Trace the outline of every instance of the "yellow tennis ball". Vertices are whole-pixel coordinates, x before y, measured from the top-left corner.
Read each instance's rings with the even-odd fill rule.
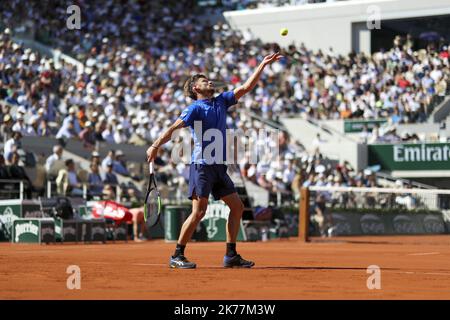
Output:
[[[286,36],[288,33],[288,29],[286,28],[282,28],[280,31],[281,36]]]

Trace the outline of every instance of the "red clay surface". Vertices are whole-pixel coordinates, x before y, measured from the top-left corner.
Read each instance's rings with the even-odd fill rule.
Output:
[[[167,267],[168,260],[175,244],[162,241],[150,241],[142,243],[74,244],[31,245],[0,243],[0,299],[196,299],[288,299],[293,300],[316,299],[450,299],[450,236],[399,236],[394,237],[380,237],[336,238],[326,241],[316,239],[309,243],[299,243],[296,239],[249,243],[239,243],[238,248],[243,257],[255,260],[256,266],[252,269],[225,269],[221,267],[224,250],[224,243],[189,243],[185,254],[199,266],[196,270],[174,270]],[[66,270],[69,265],[78,265],[81,270],[81,290],[68,290],[66,286],[67,276]],[[366,268],[374,264],[381,268],[381,290],[369,290],[366,285],[369,275]]]

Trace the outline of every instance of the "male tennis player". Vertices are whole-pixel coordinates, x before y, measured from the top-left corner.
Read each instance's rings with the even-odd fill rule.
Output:
[[[189,198],[192,202],[192,212],[182,226],[175,253],[171,256],[169,266],[173,268],[190,269],[197,267],[195,263],[191,262],[185,257],[184,252],[187,243],[191,238],[198,224],[206,213],[210,192],[216,200],[222,199],[229,207],[230,211],[226,228],[226,252],[223,262],[224,267],[238,267],[251,268],[255,263],[244,259],[236,252],[236,241],[244,206],[235,189],[232,181],[227,172],[227,168],[223,161],[227,158],[224,151],[220,159],[209,159],[203,154],[210,141],[203,141],[203,133],[209,129],[219,129],[223,137],[222,141],[226,145],[226,113],[228,108],[236,104],[241,97],[252,90],[256,85],[265,67],[271,63],[283,57],[278,52],[265,57],[250,78],[241,86],[236,88],[232,91],[222,93],[214,97],[215,90],[214,85],[205,75],[199,74],[189,77],[184,86],[184,93],[195,101],[186,108],[172,126],[157,139],[147,150],[147,158],[148,162],[154,161],[157,155],[158,148],[169,141],[174,131],[186,126],[190,126],[194,141],[194,149],[191,159],[189,185]],[[201,122],[201,130],[194,130],[194,122],[197,122],[196,127]],[[221,152],[216,152],[218,158]]]

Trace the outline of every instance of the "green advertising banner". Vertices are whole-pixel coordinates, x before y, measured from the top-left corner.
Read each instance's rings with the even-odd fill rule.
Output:
[[[366,125],[369,131],[373,131],[372,130],[377,124],[381,126],[382,125],[388,121],[386,119],[382,119],[378,120],[374,119],[375,120],[344,120],[344,132],[347,133],[355,133],[362,132],[364,128],[364,125]]]
[[[39,227],[39,221],[36,219],[16,219],[13,224],[13,242],[17,243],[21,242],[32,243],[40,243],[39,234],[40,236]]]
[[[21,217],[21,205],[19,204],[8,203],[3,201],[0,205],[0,224],[4,233],[4,238],[5,240],[9,240],[11,239],[12,227],[15,220]]]
[[[59,218],[55,218],[54,220],[55,226],[55,237],[56,241],[62,241],[63,224],[63,220]]]
[[[207,211],[202,221],[206,227],[208,241],[226,241],[226,225],[228,217],[230,210],[228,206],[222,202],[218,201],[219,202],[211,202],[208,206]],[[237,240],[240,241],[247,241],[241,219],[241,222]]]
[[[230,210],[228,206],[219,201],[209,202],[207,211],[200,224],[206,228],[206,235],[207,241],[226,241],[226,224]],[[191,206],[165,206],[164,215],[164,220],[165,240],[168,242],[173,242],[177,241],[181,227],[183,223],[191,213]],[[243,226],[241,221],[238,237],[238,241],[246,241],[246,238]],[[195,239],[197,231],[192,238]]]
[[[42,243],[40,242],[49,243],[55,241],[55,225],[53,219],[47,219],[25,218],[20,218],[13,221],[12,236],[12,242],[17,243]]]
[[[407,143],[403,144],[386,144],[368,145],[368,158],[369,166],[374,165],[380,165],[382,170],[394,171],[403,170],[407,171],[414,170],[450,170],[450,143]]]
[[[181,227],[183,223],[191,213],[191,206],[181,206],[183,205],[178,206],[174,205],[174,206],[169,205],[164,207],[164,222],[165,240],[169,242],[173,242],[177,241]]]
[[[85,204],[87,205],[82,205],[78,207],[78,213],[80,217],[89,217],[92,213],[93,203],[97,202],[89,201]]]
[[[12,229],[13,223],[16,219],[21,218],[42,218],[43,214],[40,208],[40,202],[37,200],[28,200],[12,199],[10,200],[0,200],[0,230],[3,234],[1,238],[7,240],[11,240]]]

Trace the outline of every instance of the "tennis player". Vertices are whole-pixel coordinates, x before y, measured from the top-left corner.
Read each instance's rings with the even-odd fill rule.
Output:
[[[236,191],[233,183],[227,172],[227,167],[224,163],[226,158],[226,152],[216,152],[218,158],[208,159],[204,154],[204,149],[213,141],[203,141],[203,133],[209,129],[218,129],[221,133],[225,151],[226,139],[226,113],[228,108],[236,104],[241,97],[252,90],[256,85],[265,67],[273,62],[283,58],[278,52],[265,57],[250,78],[242,85],[231,91],[222,93],[214,97],[215,89],[214,84],[205,75],[199,74],[189,77],[184,86],[184,93],[195,101],[182,112],[179,118],[147,149],[147,159],[149,163],[155,160],[159,148],[171,139],[172,133],[176,130],[187,126],[191,128],[194,141],[194,149],[191,159],[189,185],[189,198],[192,202],[192,212],[182,226],[174,254],[170,259],[169,266],[173,268],[188,269],[196,268],[196,264],[188,260],[184,254],[186,245],[191,238],[198,224],[206,213],[209,196],[211,192],[215,200],[222,200],[229,206],[230,210],[226,228],[226,252],[223,262],[224,267],[236,267],[251,268],[255,263],[244,259],[237,253],[236,242],[244,207],[242,202]],[[201,122],[201,130],[194,130],[195,121],[196,129]]]

